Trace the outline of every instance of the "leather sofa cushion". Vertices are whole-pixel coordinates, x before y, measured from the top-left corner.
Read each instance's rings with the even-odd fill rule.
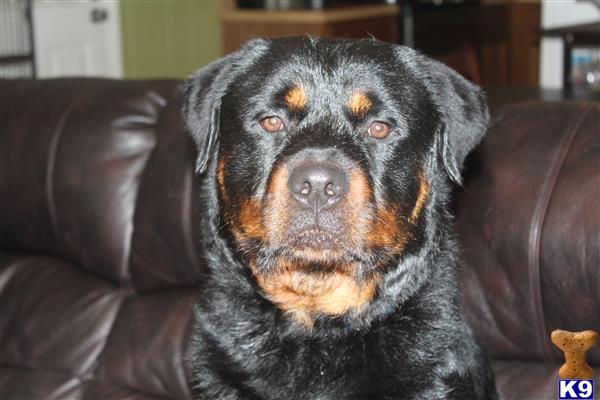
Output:
[[[462,286],[467,314],[493,357],[500,359],[513,359],[560,363],[564,358],[563,353],[552,345],[549,332],[557,328],[574,331],[588,329],[600,330],[600,196],[600,103],[530,103],[514,105],[505,108],[494,117],[491,130],[473,159],[469,169],[472,173],[458,202],[456,221],[464,263]],[[591,365],[600,365],[600,346],[595,346],[587,355]]]
[[[199,223],[193,211],[198,207],[193,169],[194,147],[182,124],[179,81],[130,82],[93,79],[61,79],[38,81],[0,81],[0,179],[0,391],[1,399],[66,398],[189,399],[188,372],[184,359],[196,287],[201,278],[202,266],[195,231]]]

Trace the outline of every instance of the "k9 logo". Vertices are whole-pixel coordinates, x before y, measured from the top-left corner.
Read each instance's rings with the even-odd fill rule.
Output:
[[[558,391],[558,399],[561,400],[565,399],[574,400],[584,399],[587,400],[594,400],[594,380],[559,380]]]

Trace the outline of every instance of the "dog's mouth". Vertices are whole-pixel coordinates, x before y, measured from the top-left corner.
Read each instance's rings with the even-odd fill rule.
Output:
[[[310,327],[317,315],[339,316],[349,312],[360,313],[375,296],[378,277],[374,274],[367,277],[364,271],[368,263],[364,261],[367,253],[365,234],[373,223],[366,207],[363,214],[357,216],[356,212],[364,210],[343,205],[328,211],[312,210],[296,206],[287,201],[285,190],[274,195],[263,204],[261,215],[265,221],[264,238],[261,242],[258,257],[250,263],[254,276],[264,295],[297,322]]]
[[[339,165],[328,161],[308,163],[305,160],[295,165],[282,165],[273,172],[266,195],[261,201],[261,215],[265,230],[261,246],[272,249],[274,254],[278,254],[278,258],[286,258],[293,263],[302,264],[323,264],[329,267],[337,263],[346,264],[356,259],[357,254],[366,251],[368,233],[373,223],[372,191],[366,175],[357,168],[342,169]]]
[[[419,217],[427,194],[427,182],[423,181],[415,207],[407,219],[397,204],[376,204],[368,176],[356,166],[343,170],[326,161],[312,164],[301,163],[296,165],[282,164],[273,170],[264,195],[243,201],[234,213],[233,233],[262,293],[281,309],[303,324],[310,325],[316,316],[325,314],[337,316],[349,313],[359,313],[376,297],[377,287],[387,264],[404,251],[415,225],[411,220]]]
[[[344,266],[351,262],[358,261],[358,254],[360,249],[349,246],[349,239],[341,232],[336,233],[321,226],[315,225],[294,234],[290,234],[285,243],[279,246],[279,259],[285,258],[291,263],[295,265],[300,269],[308,269],[316,271],[320,271],[341,270],[340,266]]]
[[[290,247],[299,252],[329,252],[341,250],[340,238],[331,232],[319,226],[312,226],[307,229],[305,229],[292,237],[290,241]]]

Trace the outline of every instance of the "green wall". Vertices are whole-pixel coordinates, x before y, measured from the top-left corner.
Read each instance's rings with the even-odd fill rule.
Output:
[[[219,19],[219,0],[121,0],[121,22],[123,49],[124,77],[129,79],[166,77],[171,78],[184,78],[197,69],[222,55],[221,30]]]

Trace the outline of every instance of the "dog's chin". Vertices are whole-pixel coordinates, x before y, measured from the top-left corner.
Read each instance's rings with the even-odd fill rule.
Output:
[[[276,235],[274,231],[268,233],[270,240],[264,241],[258,250],[257,256],[254,261],[257,271],[264,273],[301,271],[320,274],[335,272],[354,276],[357,271],[363,272],[364,268],[372,264],[371,253],[362,246],[358,245],[345,234],[344,230],[334,231],[321,226],[313,225],[307,228],[295,230],[293,226],[282,234]]]
[[[343,271],[348,269],[353,260],[352,256],[348,254],[329,249],[322,249],[304,248],[302,249],[291,249],[291,251],[280,259],[282,265],[284,265],[287,269],[300,270],[307,272],[320,273],[325,273],[337,271]]]
[[[347,245],[348,241],[344,240],[343,236],[337,235],[330,231],[316,227],[311,227],[300,232],[289,236],[284,246],[285,250],[281,256],[290,262],[297,264],[314,268],[323,267],[323,269],[335,269],[336,266],[356,261],[356,257],[352,254],[352,250]]]

